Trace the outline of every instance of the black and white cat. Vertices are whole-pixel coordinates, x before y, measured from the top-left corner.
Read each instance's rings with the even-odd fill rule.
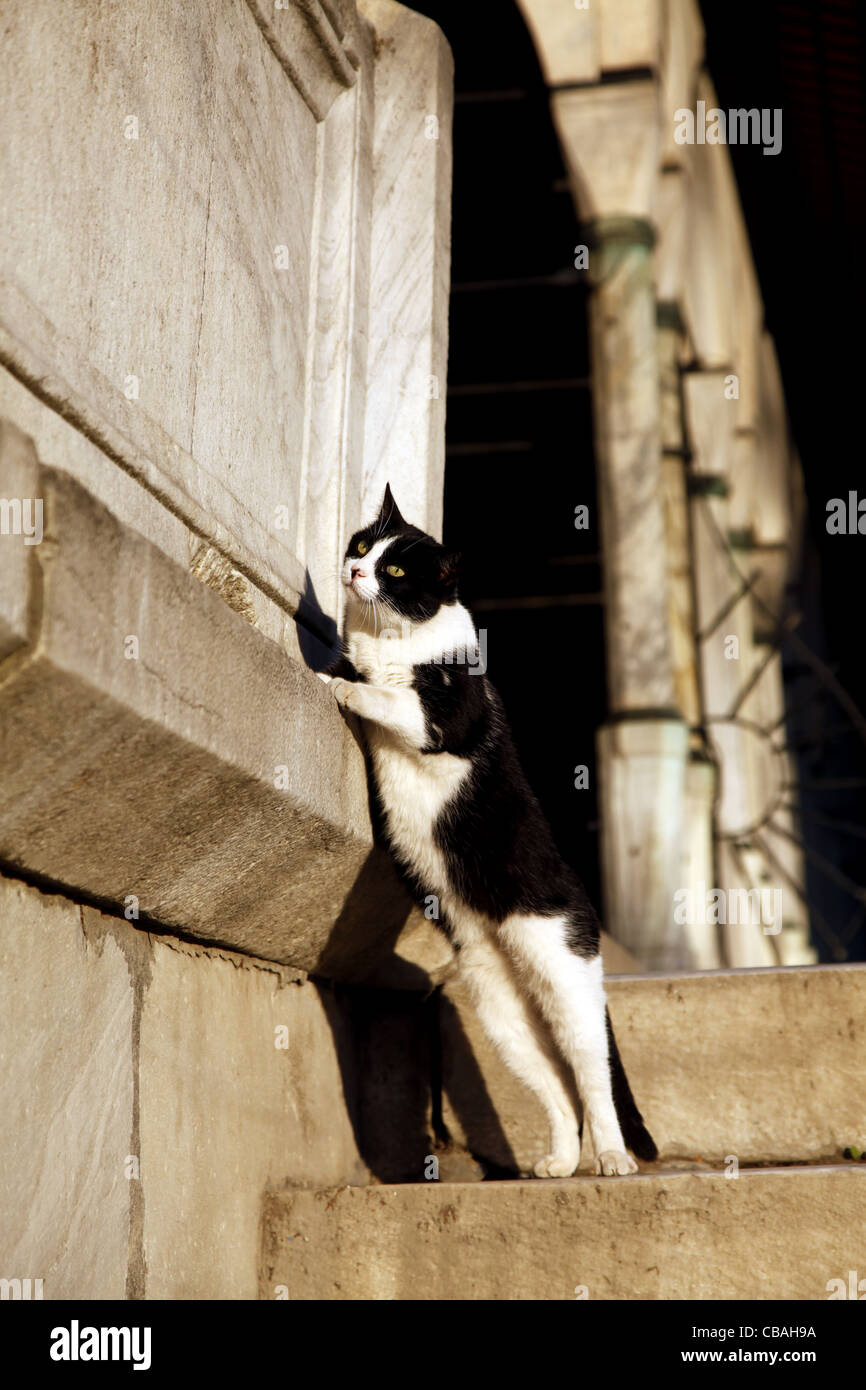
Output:
[[[543,813],[520,767],[500,698],[479,667],[479,640],[472,618],[457,597],[457,558],[421,530],[404,521],[388,487],[377,520],[351,537],[341,574],[347,595],[343,657],[325,678],[339,704],[363,719],[391,851],[422,894],[438,897],[440,916],[457,949],[458,968],[484,1028],[510,1068],[539,1098],[550,1120],[550,1152],[534,1165],[538,1177],[565,1177],[576,1171],[580,1157],[579,1118],[574,1099],[575,1081],[594,1147],[597,1174],[614,1175],[638,1171],[625,1147],[652,1161],[658,1153],[637,1109],[616,1048],[604,994],[598,920],[579,879],[560,856]]]

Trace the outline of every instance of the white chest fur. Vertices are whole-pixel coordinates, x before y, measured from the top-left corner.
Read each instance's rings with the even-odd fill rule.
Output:
[[[395,848],[403,859],[413,866],[423,885],[442,896],[449,888],[444,858],[434,839],[434,827],[437,819],[471,770],[470,760],[447,753],[423,754],[409,749],[386,730],[370,724],[367,731],[377,784],[386,817],[388,832]]]
[[[439,608],[433,619],[412,625],[395,617],[393,627],[387,626],[387,620],[378,620],[374,631],[361,627],[350,627],[346,634],[347,653],[355,668],[373,685],[412,685],[413,667],[430,663],[439,663],[455,655],[470,661],[478,661],[478,639],[471,616],[460,603]]]
[[[446,864],[433,835],[436,820],[471,771],[471,760],[448,753],[423,753],[383,726],[368,720],[365,725],[379,791],[391,839],[400,856],[414,868],[422,883],[440,896],[448,890]],[[441,660],[447,653],[472,651],[478,643],[470,615],[460,604],[441,610],[430,622],[384,634],[348,630],[346,644],[348,658],[371,686],[406,689],[408,698],[418,698],[411,690],[414,666]]]

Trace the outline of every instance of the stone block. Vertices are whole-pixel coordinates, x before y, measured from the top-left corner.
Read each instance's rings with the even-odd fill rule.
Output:
[[[149,934],[133,925],[0,876],[0,1248],[0,1278],[42,1279],[44,1299],[251,1298],[257,1294],[261,1203],[269,1187],[369,1181],[359,1146],[359,1095],[351,1000],[275,964]],[[397,1092],[416,1076],[408,1053],[382,1054],[390,1039],[378,1035],[372,1052],[378,1070],[390,1068]],[[407,1130],[397,1107],[392,1109],[392,1131],[399,1136]]]
[[[287,1180],[300,1186],[318,1184],[326,1172],[332,1185],[368,1180],[354,1133],[357,1114],[348,1018],[327,989],[292,981],[291,973],[254,961],[161,938],[152,940],[140,1007],[138,1128],[143,1209],[138,1228],[141,1282],[138,1292],[149,1299],[227,1299],[255,1297],[261,1201],[266,1190]]]

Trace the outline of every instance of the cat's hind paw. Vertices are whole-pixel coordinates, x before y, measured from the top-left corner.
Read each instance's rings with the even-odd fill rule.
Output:
[[[575,1171],[579,1162],[579,1155],[567,1154],[551,1154],[542,1158],[534,1165],[533,1172],[538,1178],[561,1178],[571,1176]]]
[[[622,1151],[614,1150],[605,1150],[598,1154],[595,1165],[595,1174],[607,1176],[620,1175],[624,1176],[638,1172],[638,1165],[630,1155]]]

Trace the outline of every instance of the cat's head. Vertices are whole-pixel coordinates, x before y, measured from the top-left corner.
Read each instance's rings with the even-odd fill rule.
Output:
[[[377,519],[352,536],[346,551],[341,578],[347,594],[350,618],[376,617],[380,626],[390,615],[412,623],[423,622],[433,617],[442,606],[455,603],[457,598],[458,557],[421,530],[404,521],[388,484]]]

